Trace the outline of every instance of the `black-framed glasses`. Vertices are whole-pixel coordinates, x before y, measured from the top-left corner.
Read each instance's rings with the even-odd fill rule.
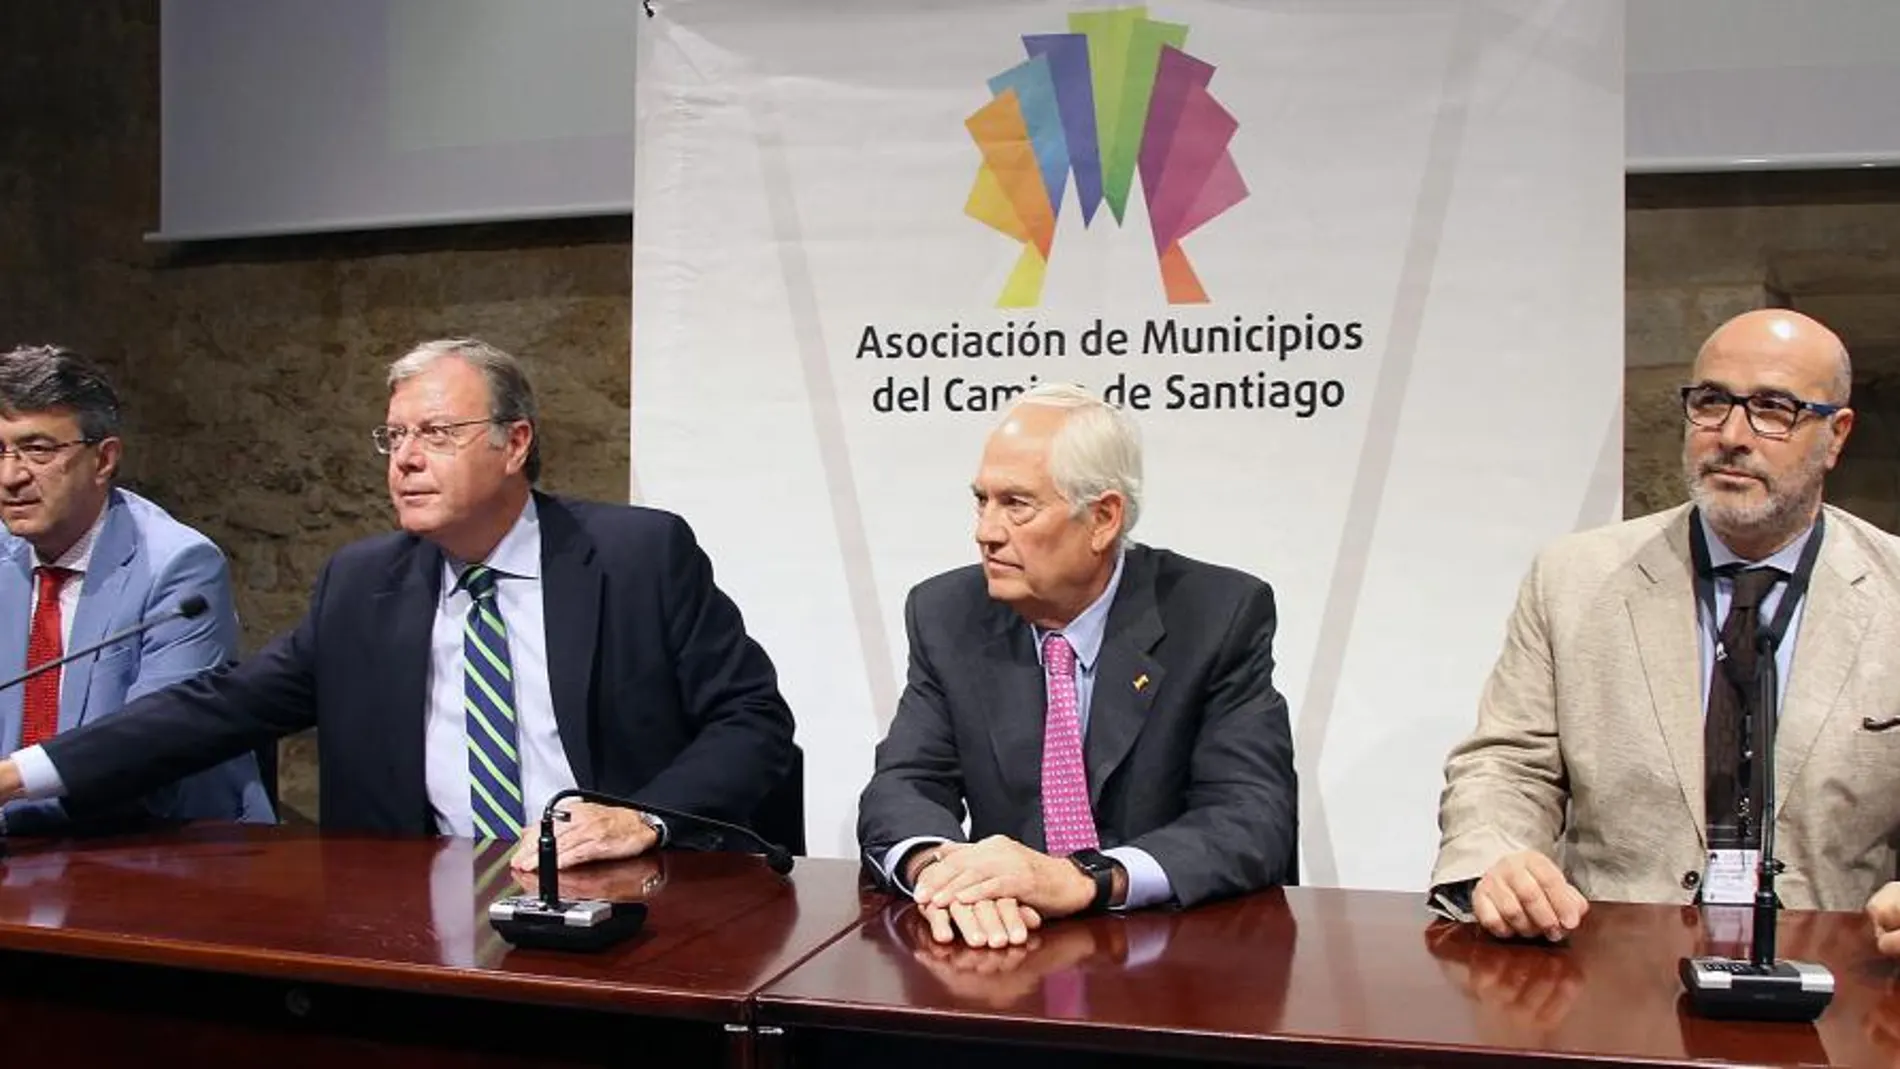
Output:
[[[29,467],[38,468],[50,465],[65,449],[93,445],[102,439],[96,438],[83,438],[67,441],[29,441],[10,446],[0,441],[0,462],[9,457],[17,458]]]
[[[1736,405],[1742,406],[1751,429],[1759,436],[1770,438],[1786,438],[1795,430],[1803,413],[1807,411],[1825,419],[1846,406],[1803,400],[1780,392],[1764,392],[1741,396],[1715,384],[1702,383],[1680,387],[1685,417],[1694,425],[1712,429],[1722,427]]]
[[[501,422],[491,418],[474,419],[437,423],[425,423],[412,428],[404,425],[382,425],[372,429],[371,437],[378,454],[389,455],[399,450],[405,441],[413,439],[426,451],[440,454],[453,453],[465,444],[455,432],[464,428]]]

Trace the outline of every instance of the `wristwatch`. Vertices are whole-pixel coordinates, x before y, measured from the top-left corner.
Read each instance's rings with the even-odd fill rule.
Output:
[[[1110,904],[1113,891],[1113,879],[1117,866],[1116,862],[1097,849],[1083,849],[1071,853],[1068,858],[1085,875],[1089,876],[1095,883],[1095,895],[1085,911],[1091,913],[1104,911]]]

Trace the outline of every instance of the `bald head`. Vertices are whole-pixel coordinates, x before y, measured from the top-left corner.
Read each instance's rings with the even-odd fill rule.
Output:
[[[1850,358],[1840,338],[1829,328],[1809,316],[1788,309],[1761,309],[1740,314],[1721,325],[1708,337],[1698,354],[1692,378],[1702,380],[1711,366],[1749,366],[1783,381],[1790,392],[1803,399],[1846,405],[1851,391],[1852,372]]]
[[[1825,474],[1836,466],[1856,418],[1847,404],[1852,372],[1844,345],[1832,331],[1808,316],[1788,310],[1768,309],[1745,313],[1726,322],[1709,337],[1696,357],[1692,386],[1685,387],[1684,471],[1690,494],[1714,533],[1742,558],[1756,561],[1774,553],[1810,526],[1821,507]]]

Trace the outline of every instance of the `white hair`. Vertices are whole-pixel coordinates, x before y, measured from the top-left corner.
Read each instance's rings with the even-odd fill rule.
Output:
[[[1140,518],[1142,494],[1142,449],[1138,427],[1127,413],[1106,403],[1083,386],[1045,382],[1016,397],[1002,417],[1005,423],[1019,406],[1034,405],[1066,410],[1068,415],[1052,439],[1047,466],[1058,491],[1069,503],[1072,517],[1081,518],[1092,503],[1109,491],[1119,492],[1125,503],[1121,534],[1125,540]]]

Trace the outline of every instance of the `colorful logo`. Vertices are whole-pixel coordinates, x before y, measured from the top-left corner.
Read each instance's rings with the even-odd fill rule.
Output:
[[[1208,297],[1179,241],[1245,198],[1249,192],[1227,148],[1239,123],[1206,89],[1216,68],[1183,52],[1188,26],[1149,20],[1145,6],[1070,14],[1068,33],[1023,36],[1028,60],[988,80],[993,99],[964,122],[983,158],[964,212],[1023,244],[1023,250],[997,303],[1003,308],[1038,305],[1071,173],[1086,227],[1105,199],[1118,227],[1122,222],[1138,169],[1166,296],[1171,304],[1207,303]]]

